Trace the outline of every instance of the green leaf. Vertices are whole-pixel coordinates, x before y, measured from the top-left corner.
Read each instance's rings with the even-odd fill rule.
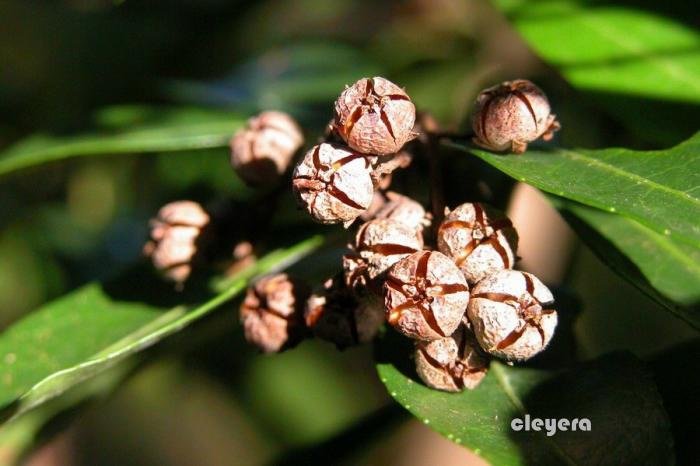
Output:
[[[82,156],[92,156],[122,154],[135,154],[203,149],[225,147],[234,131],[244,123],[242,119],[231,115],[225,116],[220,112],[213,112],[206,118],[202,111],[194,112],[190,109],[185,109],[180,112],[172,110],[167,111],[163,110],[163,117],[159,120],[153,117],[154,110],[147,114],[136,112],[137,108],[124,107],[104,114],[99,118],[106,121],[108,125],[117,126],[147,118],[151,123],[140,126],[127,127],[118,131],[69,137],[33,136],[16,144],[0,154],[0,176],[22,169],[51,162]]]
[[[553,202],[573,228],[579,233],[579,237],[598,255],[601,260],[647,295],[693,326],[700,329],[700,249],[678,242],[667,236],[657,233],[633,220],[576,203],[552,197]]]
[[[650,372],[642,362],[627,353],[609,355],[562,372],[558,372],[512,367],[496,362],[492,363],[489,373],[475,390],[452,394],[430,389],[416,378],[412,369],[406,369],[409,355],[396,349],[404,344],[389,339],[379,344],[377,371],[392,397],[426,425],[454,442],[466,446],[493,464],[504,465],[537,464],[598,464],[602,465],[633,464],[659,465],[672,463],[673,453],[669,422]],[[591,431],[560,431],[550,437],[544,431],[516,432],[511,427],[512,418],[524,419],[524,414],[545,419],[590,419]]]
[[[39,309],[0,334],[0,363],[3,367],[0,382],[0,404],[4,418],[16,417],[30,409],[64,392],[69,388],[102,372],[125,358],[150,346],[208,314],[240,293],[253,275],[284,268],[318,247],[322,242],[320,237],[313,237],[290,248],[273,252],[231,279],[220,281],[215,286],[216,294],[191,286],[187,292],[179,293],[153,275],[147,267],[137,268],[110,282],[89,284]]]
[[[700,133],[696,133],[693,137],[679,145],[667,150],[641,152],[616,148],[600,150],[574,149],[529,150],[523,155],[499,155],[477,149],[451,144],[451,146],[470,152],[510,176],[550,193],[601,209],[631,218],[659,233],[700,248]]]
[[[585,90],[609,92],[653,98],[700,103],[700,35],[697,31],[665,18],[637,9],[570,0],[529,1],[495,0],[538,55],[558,69],[573,85]]]

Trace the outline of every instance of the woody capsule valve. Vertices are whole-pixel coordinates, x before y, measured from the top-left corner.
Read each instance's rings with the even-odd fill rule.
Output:
[[[420,340],[433,340],[449,336],[456,330],[463,316],[469,300],[469,290],[466,280],[455,264],[445,255],[436,251],[420,251],[410,255],[393,265],[388,272],[384,287],[384,302],[387,321],[405,336]]]
[[[555,115],[551,113],[549,101],[541,89],[529,81],[522,80],[507,81],[482,91],[477,98],[472,122],[475,135],[474,143],[489,150],[498,151],[510,151],[517,154],[524,153],[529,143],[541,137],[544,141],[549,141],[560,127]]]
[[[387,155],[397,153],[404,144],[418,136],[413,131],[416,115],[415,107],[404,90],[387,79],[379,77],[361,79],[344,90],[335,102],[334,120],[333,127],[337,134],[352,148],[362,153],[377,155]]]
[[[374,193],[374,188],[371,176],[371,157],[367,157],[341,146],[323,143],[312,148],[296,168],[293,175],[293,188],[299,202],[317,222],[329,224],[352,222],[370,206]]]
[[[502,270],[484,279],[473,288],[467,314],[479,343],[484,350],[495,356],[508,360],[527,360],[543,350],[551,340],[557,324],[557,313],[552,307],[554,299],[549,289],[536,277],[529,273],[511,270]]]
[[[266,111],[248,120],[247,125],[235,133],[230,142],[230,159],[232,167],[247,184],[255,186],[273,182],[288,168],[293,156],[303,143],[303,134],[294,119],[285,113],[276,111]]]

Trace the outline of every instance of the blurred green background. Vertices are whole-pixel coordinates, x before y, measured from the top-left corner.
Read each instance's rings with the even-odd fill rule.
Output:
[[[431,111],[447,128],[464,128],[473,99],[479,90],[507,78],[528,77],[546,89],[564,127],[556,142],[565,146],[659,148],[681,141],[698,122],[672,130],[644,131],[596,105],[596,97],[573,91],[553,70],[537,59],[497,10],[485,1],[434,0],[374,1],[325,0],[239,1],[221,0],[139,1],[75,0],[54,1],[0,0],[0,148],[30,134],[65,135],[93,130],[107,131],[169,120],[171,108],[190,109],[173,116],[189,123],[216,113],[233,121],[267,108],[285,110],[297,117],[308,131],[308,141],[314,141],[331,115],[331,103],[344,86],[364,76],[384,75],[405,87],[419,108]],[[283,355],[262,358],[242,342],[233,305],[151,351],[160,357],[131,361],[96,382],[112,387],[112,378],[128,380],[117,391],[94,389],[102,395],[86,408],[65,413],[34,434],[55,411],[31,413],[20,425],[0,430],[0,463],[10,463],[19,458],[31,465],[185,465],[264,464],[277,461],[304,462],[305,454],[316,454],[328,464],[464,464],[479,461],[394,408],[376,376],[369,347],[337,352],[329,345],[313,341]],[[0,327],[4,328],[39,305],[93,279],[105,277],[139,259],[148,219],[163,202],[186,197],[208,202],[224,197],[243,201],[253,196],[229,170],[226,149],[137,157],[108,156],[60,162],[7,177],[0,182]],[[685,325],[659,312],[659,307],[605,268],[584,245],[573,244],[561,286],[572,291],[582,310],[576,323],[580,356],[589,357],[626,347],[643,357],[694,335]],[[512,183],[484,168],[489,185],[502,189],[492,198],[505,205]],[[465,179],[448,179],[451,203],[466,200]],[[370,441],[359,448],[349,442],[338,448],[332,437],[355,426],[349,438]],[[291,207],[277,221],[307,226]],[[473,167],[467,162],[457,162],[456,174]],[[651,2],[636,2],[644,8],[664,8]],[[419,180],[407,178],[404,185],[419,184]]]

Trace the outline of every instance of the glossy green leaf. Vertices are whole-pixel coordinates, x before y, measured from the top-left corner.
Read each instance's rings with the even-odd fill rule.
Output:
[[[477,149],[451,144],[453,146],[472,153],[491,165],[514,178],[532,185],[547,192],[607,211],[631,218],[659,233],[700,248],[700,133],[696,133],[692,138],[668,150],[642,152],[615,148],[600,150],[574,149],[531,149],[521,156],[496,154]]]
[[[162,118],[158,119],[153,115],[155,109],[146,114],[137,112],[138,108],[125,108],[120,111],[114,110],[101,116],[109,126],[126,126],[118,131],[69,137],[33,136],[12,146],[0,154],[0,176],[22,169],[47,163],[82,156],[92,156],[122,154],[136,154],[203,149],[225,147],[234,131],[245,121],[235,116],[225,116],[220,112],[212,112],[208,117],[201,111],[196,112],[186,109],[181,112],[172,110],[164,111]],[[141,126],[127,126],[127,123],[138,121],[141,118],[147,118],[149,123]]]
[[[536,53],[559,70],[574,86],[585,90],[611,92],[653,98],[700,103],[700,35],[697,31],[666,18],[637,9],[588,1],[572,0],[527,1],[495,0]]]
[[[139,267],[110,282],[89,284],[43,307],[9,328],[0,335],[0,404],[4,417],[15,417],[112,366],[127,357],[150,346],[208,314],[240,293],[253,275],[284,268],[321,245],[320,237],[314,237],[289,248],[272,252],[250,267],[232,278],[216,283],[214,292],[194,286],[183,293],[175,292],[172,287],[153,275],[147,267]]]
[[[512,367],[496,362],[492,363],[489,373],[475,390],[452,394],[430,389],[417,379],[412,369],[406,367],[410,356],[395,349],[403,343],[385,340],[379,346],[377,367],[379,375],[392,397],[426,425],[451,440],[472,450],[493,464],[503,465],[592,464],[608,465],[627,464],[659,465],[672,463],[673,453],[669,422],[650,372],[642,362],[628,354],[612,354],[563,372],[558,372]],[[515,418],[523,419],[526,414],[544,419],[590,419],[591,431],[560,431],[549,437],[545,431],[513,431],[511,421]]]
[[[696,328],[700,328],[700,249],[677,241],[670,237],[657,233],[633,220],[576,203],[552,197],[554,203],[581,238],[599,257],[607,265],[650,297]]]

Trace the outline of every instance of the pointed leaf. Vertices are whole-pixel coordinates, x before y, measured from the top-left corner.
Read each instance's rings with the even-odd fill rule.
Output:
[[[578,232],[580,237],[599,257],[607,265],[650,297],[696,328],[700,328],[700,249],[677,241],[668,236],[657,233],[633,220],[576,203],[552,197],[552,201],[562,213],[571,226]]]
[[[172,110],[165,112],[160,122],[140,126],[130,126],[115,132],[83,135],[72,137],[59,137],[37,136],[31,137],[12,146],[0,154],[0,176],[22,169],[47,163],[82,156],[93,156],[123,154],[136,154],[203,149],[225,147],[234,131],[243,124],[243,120],[234,116],[223,116],[221,112],[211,112],[207,118],[202,111],[194,112],[189,108],[180,112]],[[115,111],[108,114],[110,124],[119,125],[111,120],[122,118],[138,119],[133,112],[129,113],[126,108],[120,113]],[[147,116],[154,121],[152,113]]]
[[[475,390],[454,394],[430,389],[417,379],[412,369],[405,368],[410,356],[404,352],[402,359],[395,359],[401,352],[396,349],[403,344],[387,338],[379,344],[377,370],[392,397],[426,425],[454,442],[466,446],[493,464],[504,465],[537,464],[601,465],[638,464],[658,465],[672,463],[673,453],[669,422],[650,372],[642,362],[628,354],[612,354],[560,373],[549,371],[512,367],[494,361],[487,376]],[[591,431],[559,431],[552,436],[546,434],[544,426],[540,431],[514,431],[510,425],[514,418],[525,419],[525,415],[546,419],[590,419]]]
[[[700,35],[697,31],[665,18],[637,9],[571,0],[558,0],[535,2],[495,0],[536,53],[560,71],[573,85],[582,89],[696,103],[700,103]]]
[[[573,149],[529,150],[521,156],[496,154],[477,149],[451,144],[454,147],[470,152],[510,176],[550,193],[631,218],[659,233],[700,248],[700,133],[696,133],[693,137],[679,145],[666,150],[644,152],[615,148],[601,150]]]
[[[0,363],[2,367],[0,382],[0,406],[3,410],[3,418],[15,417],[114,365],[125,358],[150,346],[208,314],[240,293],[253,275],[284,268],[321,245],[320,237],[314,237],[287,249],[272,252],[250,267],[235,276],[216,285],[217,293],[196,289],[183,293],[173,291],[172,286],[164,283],[143,267],[134,269],[110,282],[89,284],[41,308],[15,324],[0,334]]]

